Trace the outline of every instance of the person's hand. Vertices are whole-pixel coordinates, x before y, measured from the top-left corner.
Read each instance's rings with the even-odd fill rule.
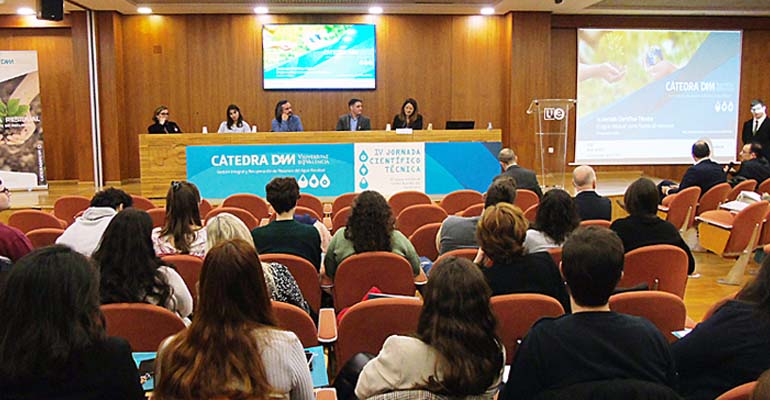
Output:
[[[288,121],[288,120],[290,116],[291,115],[287,112],[283,112],[281,117],[282,119],[282,121]]]
[[[167,115],[159,115],[158,117],[158,121],[160,125],[164,125],[167,121],[168,119]]]
[[[674,72],[678,69],[674,64],[667,60],[663,60],[652,66],[646,66],[646,70],[648,74],[655,80],[660,79]]]
[[[487,258],[484,252],[481,248],[479,248],[473,262],[479,265],[484,266],[486,262]]]
[[[609,83],[613,83],[620,80],[624,78],[626,73],[626,66],[619,66],[613,63],[605,62],[599,66],[600,68],[598,76],[605,80],[605,81]]]

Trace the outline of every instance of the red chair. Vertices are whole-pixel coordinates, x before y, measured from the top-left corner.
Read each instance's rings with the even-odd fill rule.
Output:
[[[276,262],[285,265],[296,281],[299,288],[310,307],[316,313],[319,311],[321,303],[321,294],[319,274],[311,262],[303,258],[289,254],[273,253],[275,254],[260,254],[261,261],[267,263]]]
[[[203,264],[203,259],[189,255],[170,255],[162,257],[162,259],[165,263],[173,265],[185,283],[193,298],[193,308],[196,305],[198,297],[198,284]]]
[[[33,230],[43,228],[56,228],[63,229],[67,227],[66,221],[60,219],[51,214],[38,210],[26,209],[13,212],[8,220],[8,225],[19,229],[23,234]]]
[[[606,228],[608,228],[611,226],[611,222],[606,220],[600,220],[596,219],[594,220],[584,220],[580,222],[580,226],[598,226]]]
[[[90,199],[83,196],[76,196],[63,196],[57,199],[54,204],[53,213],[56,217],[67,222],[68,225],[73,223],[76,215],[90,206]]]
[[[56,239],[64,232],[64,229],[56,228],[41,228],[32,230],[26,233],[26,235],[29,239],[35,249],[55,244]]]
[[[547,250],[548,252],[551,256],[554,262],[557,266],[559,266],[562,260],[562,256],[563,252],[562,247],[557,247],[559,248],[550,248]]]
[[[659,211],[666,214],[665,219],[677,228],[681,234],[690,228],[694,226],[695,220],[695,216],[699,198],[701,193],[701,188],[693,186],[685,189],[671,196],[671,199],[667,206],[659,206]]]
[[[756,191],[760,194],[765,193],[770,193],[770,178],[767,179],[760,183]]]
[[[308,215],[313,218],[322,222],[324,221],[322,215],[324,214],[320,214],[315,210],[314,209],[298,205],[295,209],[295,215]]]
[[[460,216],[464,217],[468,217],[479,216],[483,213],[485,206],[484,202],[480,204],[476,204],[469,207],[464,210],[460,213]]]
[[[217,215],[221,213],[229,213],[235,216],[245,223],[249,230],[253,230],[255,228],[259,226],[260,222],[253,214],[246,210],[241,208],[231,207],[216,207],[206,215],[205,220],[207,222],[212,218]]]
[[[334,279],[334,300],[335,308],[338,312],[360,301],[365,294],[373,287],[377,287],[382,293],[409,296],[414,296],[415,292],[414,275],[410,263],[402,256],[389,252],[365,252],[348,257],[340,263]]]
[[[347,222],[348,218],[352,212],[352,208],[348,206],[338,211],[332,218],[332,234],[336,233],[336,231],[342,227],[345,227]]]
[[[131,195],[133,203],[132,207],[146,211],[157,207],[152,201],[144,197],[136,195]]]
[[[484,204],[484,198],[482,194],[474,190],[458,190],[448,194],[440,201],[439,206],[445,210],[447,214],[452,215],[462,211],[475,204]]]
[[[433,202],[427,194],[419,191],[402,191],[394,194],[388,199],[388,203],[391,207],[393,215],[396,216],[408,206],[420,204],[433,204]]]
[[[739,183],[731,189],[729,193],[727,194],[726,201],[732,201],[736,200],[741,191],[754,191],[757,184],[757,181],[753,179],[749,179]]]
[[[318,346],[317,330],[315,324],[309,315],[302,309],[294,305],[271,300],[273,311],[279,327],[292,332],[296,334],[304,348]]]
[[[242,209],[247,211],[258,221],[269,216],[269,207],[267,202],[257,195],[245,193],[234,194],[226,198],[223,202],[221,207],[230,207]]]
[[[353,200],[357,197],[358,193],[347,193],[339,196],[335,198],[332,204],[332,212],[331,214],[332,218],[340,211],[346,207],[351,207]]]
[[[323,202],[317,197],[311,194],[307,193],[301,193],[299,198],[297,202],[297,206],[307,208],[312,210],[318,215],[318,219],[322,221],[322,217],[325,215]]]
[[[656,326],[663,334],[668,339],[669,343],[676,341],[676,338],[671,332],[685,329],[685,322],[687,317],[685,305],[680,297],[674,295],[669,293],[658,291],[634,291],[616,294],[610,297],[609,304],[612,311],[646,318]]]
[[[338,338],[336,346],[336,355],[337,365],[341,366],[356,353],[363,352],[378,354],[387,338],[392,335],[399,334],[407,334],[416,332],[422,303],[419,299],[389,298],[368,300],[354,305],[342,316],[338,326]]]
[[[464,248],[462,249],[457,249],[449,251],[439,256],[437,260],[434,263],[434,265],[437,264],[445,258],[452,256],[463,258],[473,261],[478,253],[478,248]]]
[[[396,219],[396,226],[399,231],[408,237],[420,227],[427,224],[434,223],[442,223],[448,216],[445,210],[438,206],[431,204],[419,204],[406,207],[399,213]]]
[[[524,216],[530,223],[534,223],[536,219],[537,215],[537,211],[539,206],[539,204],[535,204],[530,207],[524,211]]]
[[[104,315],[106,324],[106,331],[108,336],[117,336],[125,338],[129,343],[133,352],[156,352],[163,341],[170,336],[174,335],[185,329],[185,325],[181,318],[172,312],[159,306],[142,303],[116,303],[101,306],[101,310]]]
[[[424,225],[418,228],[409,238],[410,241],[414,247],[418,255],[425,257],[431,260],[436,260],[438,256],[438,250],[436,244],[436,236],[442,224],[439,222]]]
[[[213,208],[212,204],[206,199],[201,199],[201,201],[199,205],[199,215],[203,217],[205,217]]]
[[[522,210],[526,210],[535,205],[539,204],[539,198],[535,192],[530,190],[524,189],[517,189],[517,193],[514,205],[518,206]]]
[[[160,227],[164,227],[166,223],[166,208],[154,208],[146,211],[150,216],[152,220],[154,228]]]
[[[658,290],[672,293],[680,298],[684,297],[687,280],[688,258],[684,250],[675,246],[663,244],[640,247],[625,254],[623,275],[617,286],[623,288],[631,287],[645,282],[651,290]]]
[[[724,393],[715,399],[718,400],[752,400],[752,393],[753,393],[757,384],[757,381],[752,381],[736,387]],[[753,400],[767,400],[758,398]]]
[[[725,182],[714,186],[711,188],[700,198],[696,214],[698,216],[704,212],[718,209],[719,206],[726,201],[726,198],[731,189],[730,185]]]
[[[535,322],[544,317],[556,317],[564,314],[564,310],[560,303],[552,297],[540,294],[511,294],[505,295],[493,296],[490,302],[492,309],[498,320],[497,333],[506,348],[506,364],[510,364],[514,357],[520,341],[526,334]]]

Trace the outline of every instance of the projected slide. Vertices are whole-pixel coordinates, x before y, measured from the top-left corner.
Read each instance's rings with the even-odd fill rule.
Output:
[[[376,45],[374,25],[342,24],[277,24],[263,26],[262,32],[264,84],[264,89],[374,89],[376,82]]]
[[[713,159],[724,162],[735,158],[737,134],[741,46],[741,31],[673,31],[580,29],[578,35],[577,125],[574,162],[596,164],[678,164],[691,163],[690,151],[692,143],[700,138],[709,138],[713,146]]]

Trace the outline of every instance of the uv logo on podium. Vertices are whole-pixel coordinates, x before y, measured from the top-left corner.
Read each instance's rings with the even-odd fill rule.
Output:
[[[563,120],[566,114],[564,109],[560,107],[545,107],[543,113],[543,120]]]

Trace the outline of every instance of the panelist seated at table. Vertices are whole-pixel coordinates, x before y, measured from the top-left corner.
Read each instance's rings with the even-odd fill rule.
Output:
[[[292,105],[288,100],[281,100],[276,104],[275,111],[275,117],[272,121],[272,125],[271,132],[300,132],[304,131],[300,118],[293,114]]]
[[[418,106],[416,100],[412,98],[407,98],[402,106],[399,114],[395,115],[392,123],[393,129],[410,128],[414,130],[421,130],[423,127],[423,118],[418,112]]]
[[[238,106],[234,104],[230,104],[227,109],[226,114],[226,120],[221,123],[218,129],[218,133],[250,133],[252,130],[248,122],[244,121],[242,114]]]
[[[369,118],[362,115],[363,109],[363,105],[362,100],[353,97],[348,103],[350,111],[349,113],[339,117],[335,131],[367,131],[371,130],[371,123]]]
[[[161,134],[166,133],[182,133],[181,128],[174,122],[169,120],[169,109],[165,106],[162,105],[155,109],[154,115],[152,119],[155,123],[148,127],[148,133],[152,134],[159,133]]]

